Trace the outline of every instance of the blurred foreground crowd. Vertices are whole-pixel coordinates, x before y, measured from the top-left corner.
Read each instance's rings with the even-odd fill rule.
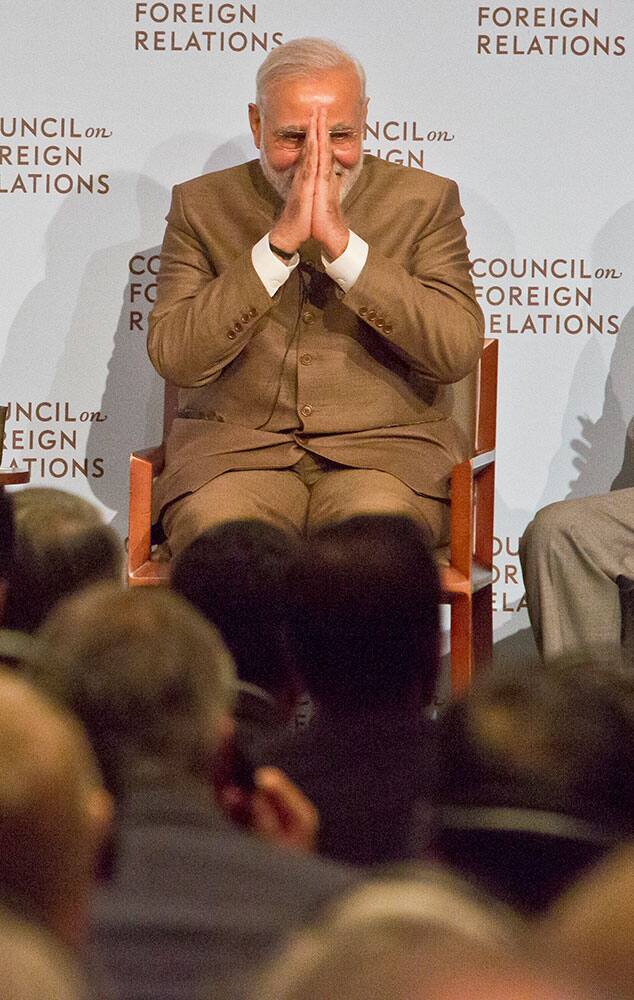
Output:
[[[0,496],[0,863],[0,997],[4,1000],[599,1000],[634,999],[634,674],[619,650],[589,650],[586,659],[491,668],[437,716],[432,706],[440,669],[439,584],[434,558],[419,527],[402,516],[358,517],[299,541],[257,521],[230,522],[199,537],[175,560],[169,588],[123,588],[121,542],[87,501],[57,490],[31,488]]]

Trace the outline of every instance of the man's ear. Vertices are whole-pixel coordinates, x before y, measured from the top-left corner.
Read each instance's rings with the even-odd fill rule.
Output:
[[[260,111],[255,103],[249,103],[248,110],[249,122],[255,145],[257,149],[260,149],[261,143],[261,136],[262,120]]]
[[[114,803],[111,795],[104,788],[94,788],[88,793],[86,806],[87,810],[87,818],[92,845],[95,856],[97,857],[111,835],[114,819]]]

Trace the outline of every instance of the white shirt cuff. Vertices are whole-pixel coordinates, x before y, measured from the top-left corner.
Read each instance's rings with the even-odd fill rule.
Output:
[[[344,292],[348,292],[358,278],[366,262],[369,248],[367,243],[354,232],[349,229],[349,240],[345,251],[337,258],[329,262],[322,256],[322,260],[326,273],[342,288]]]
[[[251,256],[253,266],[268,294],[272,297],[286,281],[299,262],[299,256],[296,252],[289,262],[285,263],[271,251],[269,243],[269,235],[268,233],[252,247]]]

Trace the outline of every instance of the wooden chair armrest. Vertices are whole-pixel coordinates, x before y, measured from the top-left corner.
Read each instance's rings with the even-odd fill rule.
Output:
[[[128,573],[131,574],[137,571],[151,556],[152,485],[154,477],[162,471],[164,464],[164,450],[163,445],[131,453],[130,462],[130,494],[128,550]]]
[[[0,469],[0,486],[22,484],[26,484],[30,482],[30,470],[17,468],[18,469]]]
[[[451,478],[451,495],[450,560],[451,566],[466,578],[470,578],[471,572],[474,517],[474,475],[472,465],[473,459],[468,459],[453,467]]]
[[[162,444],[157,446],[135,451],[131,453],[131,463],[137,459],[143,462],[149,462],[152,466],[154,475],[158,475],[164,469],[164,445]]]
[[[477,452],[468,461],[474,474],[478,475],[486,469],[495,463],[495,450],[490,450],[486,451]]]
[[[451,566],[468,579],[472,578],[474,550],[486,565],[491,562],[486,553],[491,546],[488,537],[492,532],[493,481],[495,464],[495,450],[479,451],[472,457],[453,467],[451,478],[451,524],[450,557]],[[483,517],[481,511],[478,521],[486,519],[486,524],[476,526],[475,497],[491,508]],[[485,500],[485,489],[488,496]]]

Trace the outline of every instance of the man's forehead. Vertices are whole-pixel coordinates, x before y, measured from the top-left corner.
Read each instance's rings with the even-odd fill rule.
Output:
[[[325,72],[314,77],[305,77],[289,79],[272,85],[266,96],[266,116],[275,119],[277,124],[306,124],[312,107],[324,107],[327,111],[329,124],[352,122],[358,120],[361,104],[361,91],[359,79],[353,68]]]

